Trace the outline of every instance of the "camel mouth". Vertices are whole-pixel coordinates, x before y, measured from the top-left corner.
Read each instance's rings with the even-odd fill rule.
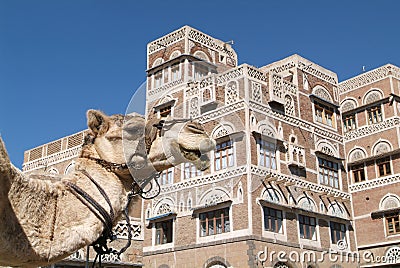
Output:
[[[180,152],[184,158],[185,158],[190,161],[196,161],[202,157],[202,154],[200,150],[198,149],[186,148],[181,145],[179,145]]]
[[[200,150],[196,149],[189,149],[185,148],[180,145],[179,148],[180,148],[180,152],[185,159],[194,164],[197,169],[201,171],[203,171],[207,169],[210,165],[210,160],[207,154],[201,152]]]

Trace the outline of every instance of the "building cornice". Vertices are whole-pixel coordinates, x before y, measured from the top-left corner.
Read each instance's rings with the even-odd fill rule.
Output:
[[[394,65],[390,64],[385,65],[380,67],[364,73],[344,81],[340,82],[338,88],[339,94],[343,94],[353,90],[367,85],[373,83],[390,76],[391,75],[399,79],[400,79],[400,68]]]

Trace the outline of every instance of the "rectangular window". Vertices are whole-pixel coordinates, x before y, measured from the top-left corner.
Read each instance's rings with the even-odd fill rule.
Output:
[[[169,220],[168,220],[160,222],[156,222],[155,225],[156,231],[155,244],[158,245],[169,243],[172,243],[173,237],[173,232],[172,228],[173,224],[173,220],[171,219]]]
[[[203,175],[201,171],[197,169],[195,165],[191,163],[184,163],[184,179],[187,179],[199,176]]]
[[[331,187],[339,189],[339,167],[338,163],[334,162],[318,157],[319,167],[319,180],[320,184],[331,186]]]
[[[352,166],[351,168],[353,176],[353,180],[355,184],[356,183],[360,182],[365,181],[365,177],[364,164],[362,164],[360,165]]]
[[[219,234],[223,233],[230,232],[229,208],[222,208],[224,209],[220,209],[199,214],[200,224],[200,235],[201,237]]]
[[[258,164],[261,166],[275,170],[277,169],[276,160],[276,148],[274,143],[265,140],[261,138],[258,138],[257,140],[259,147],[259,155]]]
[[[380,177],[389,175],[391,174],[390,157],[387,157],[380,159],[376,161],[377,163],[378,170],[379,174]]]
[[[347,115],[343,117],[343,125],[344,131],[345,133],[356,129],[356,127],[355,114],[350,114],[352,115]]]
[[[160,185],[165,185],[172,184],[173,182],[173,175],[174,169],[173,167],[166,170],[162,171],[161,175],[158,179]]]
[[[154,88],[157,88],[161,86],[162,84],[162,71],[159,71],[155,73],[154,76]]]
[[[215,155],[215,169],[216,171],[230,167],[234,165],[233,144],[231,140],[223,142],[217,144],[216,146]]]
[[[303,215],[299,215],[299,219],[300,237],[304,239],[314,240],[318,239],[316,237],[316,218],[312,217],[305,216]]]
[[[283,220],[282,211],[280,210],[275,209],[266,207],[263,207],[264,215],[264,229],[267,231],[278,233],[283,233],[283,229],[282,224]]]
[[[400,234],[400,215],[398,214],[394,214],[396,215],[385,216],[387,231],[387,235],[391,235]]]
[[[331,242],[332,244],[336,244],[341,240],[346,240],[346,226],[343,224],[335,222],[330,222],[331,236]]]
[[[314,108],[315,110],[315,121],[329,126],[331,127],[335,127],[334,114],[333,108],[328,107],[323,105],[315,104]]]
[[[383,118],[382,117],[381,107],[380,106],[376,106],[376,107],[369,108],[367,109],[368,119],[369,124],[373,124],[377,123],[382,122]]]
[[[200,64],[195,64],[194,77],[194,78],[196,81],[203,77],[208,75],[208,69],[207,67]]]
[[[175,81],[180,79],[181,78],[180,75],[180,68],[179,63],[177,64],[175,64],[171,66],[171,77],[172,81]]]

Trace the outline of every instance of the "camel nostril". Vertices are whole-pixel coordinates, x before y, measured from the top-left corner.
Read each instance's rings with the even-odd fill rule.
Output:
[[[204,139],[200,142],[199,147],[199,149],[202,154],[205,153],[206,153],[214,149],[215,149],[215,144],[214,140],[208,139]]]
[[[191,122],[187,123],[187,128],[197,133],[203,133],[204,131],[204,127],[203,129],[202,125],[197,122]]]

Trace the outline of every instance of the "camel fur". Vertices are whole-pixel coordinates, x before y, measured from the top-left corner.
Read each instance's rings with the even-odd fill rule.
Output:
[[[67,183],[72,183],[83,189],[108,211],[109,207],[106,201],[97,188],[82,171],[87,172],[105,191],[110,199],[115,214],[113,224],[117,223],[127,201],[127,194],[131,189],[134,177],[144,184],[148,175],[189,160],[202,169],[209,167],[209,159],[203,155],[214,148],[215,142],[209,138],[202,127],[197,122],[169,122],[162,135],[154,135],[153,122],[146,126],[144,118],[138,115],[123,116],[119,115],[108,116],[99,111],[89,110],[87,114],[89,128],[91,133],[86,140],[80,156],[76,161],[75,171],[65,176],[44,173],[36,174],[25,174],[11,164],[3,142],[0,137],[0,266],[36,267],[54,263],[68,256],[77,250],[96,241],[104,230],[104,225],[88,207],[72,193]],[[112,172],[94,160],[95,158],[118,164],[124,163],[133,164],[134,168],[118,170]],[[152,133],[145,141],[143,141],[145,133]],[[141,169],[137,168],[139,162]]]

